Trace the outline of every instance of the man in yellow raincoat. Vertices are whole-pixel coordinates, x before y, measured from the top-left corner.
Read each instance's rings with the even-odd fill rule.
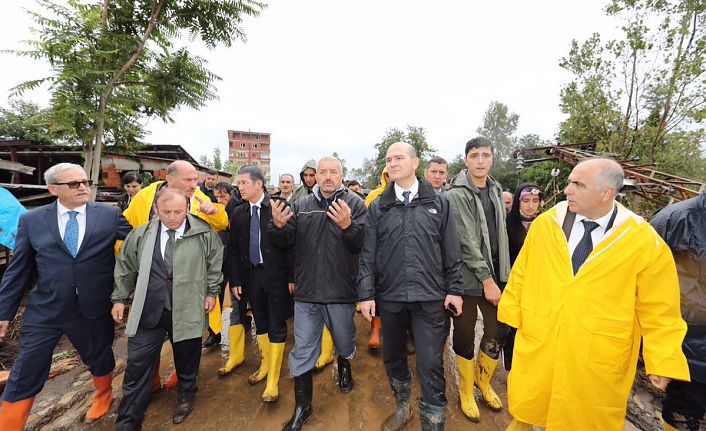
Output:
[[[680,312],[677,272],[670,250],[649,224],[614,200],[624,181],[622,168],[610,159],[590,159],[578,164],[571,173],[565,193],[568,199],[541,215],[532,224],[523,247],[513,267],[509,281],[499,304],[498,319],[517,329],[512,370],[508,378],[509,411],[515,419],[507,430],[530,430],[532,425],[543,427],[548,431],[623,430],[627,399],[634,379],[641,340],[646,372],[655,386],[663,390],[672,379],[689,381],[689,371],[681,346],[687,329]]]
[[[149,222],[155,214],[153,205],[157,191],[166,188],[175,188],[183,191],[190,200],[190,213],[198,216],[209,224],[214,230],[219,231],[226,229],[229,221],[224,205],[211,202],[210,198],[203,193],[198,186],[198,173],[191,163],[182,160],[178,160],[171,163],[167,168],[166,181],[156,181],[139,191],[132,199],[128,207],[122,214],[134,228]],[[219,303],[209,315],[209,327],[216,333],[220,334],[221,311]],[[172,372],[164,386],[170,388],[176,386],[176,373]],[[160,379],[159,372],[156,372],[154,385],[158,387]],[[117,241],[116,250],[120,249],[123,241]]]

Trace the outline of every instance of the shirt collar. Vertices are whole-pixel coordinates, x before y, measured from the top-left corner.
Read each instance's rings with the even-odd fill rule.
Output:
[[[252,212],[252,206],[257,206],[259,210],[260,208],[265,196],[264,194],[264,192],[256,203],[251,203],[250,201],[250,208]]]
[[[415,181],[411,187],[407,190],[403,188],[396,183],[394,185],[395,193],[399,201],[404,201],[403,192],[405,191],[410,191],[409,201],[411,201],[418,193],[419,186],[419,182],[415,177]]]
[[[79,213],[80,214],[84,214],[86,210],[87,204],[84,204],[78,207],[71,210],[65,207],[60,203],[58,199],[57,200],[57,210],[59,215],[61,216],[71,211],[75,211]]]
[[[176,233],[178,237],[184,236],[183,235],[185,230],[187,220],[185,218],[181,226],[176,229],[175,230]],[[169,229],[166,225],[160,222],[161,227],[161,231],[162,233],[166,233]]]
[[[615,209],[615,205],[614,203],[610,210],[603,216],[597,219],[592,221],[596,222],[605,232]],[[586,217],[579,214],[577,214],[574,222],[574,226],[579,223],[583,220],[591,220]]]

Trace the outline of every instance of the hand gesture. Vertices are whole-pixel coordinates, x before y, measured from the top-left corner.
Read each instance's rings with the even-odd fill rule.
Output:
[[[5,320],[4,321],[0,321],[0,343],[4,341],[9,327],[9,321]]]
[[[371,321],[375,314],[376,309],[376,305],[374,300],[369,300],[360,302],[360,307],[363,317],[369,321]]]
[[[463,300],[461,296],[455,295],[447,295],[444,302],[444,307],[447,308],[449,307],[449,304],[451,304],[455,307],[456,311],[455,317],[462,315],[462,308]]]
[[[111,315],[116,323],[123,323],[124,312],[125,308],[125,304],[119,303],[114,303],[111,311]]]
[[[497,307],[501,296],[501,292],[498,286],[495,281],[491,278],[486,279],[482,281],[483,286],[484,296],[486,300],[492,304]]]
[[[215,307],[216,300],[215,297],[213,297],[207,296],[205,300],[204,309],[206,313],[210,313]]]
[[[288,221],[293,215],[290,207],[286,206],[286,203],[282,201],[276,201],[271,198],[270,203],[273,223],[277,228],[282,229],[286,225]]]
[[[673,379],[666,377],[652,375],[648,375],[648,378],[653,386],[662,391],[665,391],[668,385],[671,381]]]
[[[199,203],[198,211],[207,215],[211,215],[216,214],[218,210],[212,203],[209,199],[205,200],[194,194],[194,197]]]
[[[297,287],[295,283],[288,283],[288,287],[289,293],[293,295]]]
[[[241,300],[242,292],[242,287],[240,286],[236,286],[232,288],[232,292],[235,299],[239,301]]]
[[[351,214],[351,210],[349,206],[341,199],[336,199],[331,205],[328,209],[327,215],[336,225],[342,229],[347,229],[351,225],[352,221]]]

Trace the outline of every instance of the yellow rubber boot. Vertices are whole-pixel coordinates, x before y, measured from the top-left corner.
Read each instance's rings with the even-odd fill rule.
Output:
[[[495,371],[499,359],[493,359],[486,354],[480,349],[478,353],[478,358],[475,370],[475,385],[479,388],[484,399],[490,409],[496,411],[502,410],[503,406],[502,402],[499,397],[492,388],[490,383]]]
[[[285,348],[285,343],[269,343],[269,355],[268,359],[269,365],[268,364],[269,370],[267,376],[267,381],[265,390],[262,396],[262,401],[267,402],[276,402],[278,399],[278,385],[283,357]]]
[[[532,431],[533,426],[529,424],[513,419],[513,420],[510,424],[506,429],[506,431]]]
[[[23,431],[35,399],[35,397],[31,397],[29,398],[13,402],[3,401],[0,405],[0,430],[7,431]]]
[[[253,385],[261,381],[266,377],[268,373],[269,352],[270,344],[267,332],[266,334],[257,335],[257,343],[259,347],[261,355],[261,361],[260,366],[258,370],[248,377],[248,383]]]
[[[662,419],[662,423],[664,431],[679,431],[678,428],[673,427],[663,420]]]
[[[469,360],[457,355],[456,357],[457,361],[459,376],[460,374],[459,395],[461,408],[465,416],[470,420],[476,423],[480,421],[480,415],[478,407],[474,397],[474,363],[473,359]]]
[[[241,324],[237,325],[229,326],[229,351],[228,360],[224,367],[218,370],[218,375],[223,376],[227,375],[233,372],[235,368],[244,362],[245,336],[245,332],[244,325]]]
[[[333,339],[328,329],[324,324],[322,335],[321,349],[321,353],[315,365],[315,369],[321,369],[334,360],[333,343]]]

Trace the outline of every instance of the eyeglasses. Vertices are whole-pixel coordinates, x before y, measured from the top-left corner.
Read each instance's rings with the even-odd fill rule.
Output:
[[[64,185],[68,186],[69,189],[77,189],[82,185],[88,187],[92,186],[92,180],[83,180],[81,181],[75,181],[63,183],[52,183],[52,185]]]

